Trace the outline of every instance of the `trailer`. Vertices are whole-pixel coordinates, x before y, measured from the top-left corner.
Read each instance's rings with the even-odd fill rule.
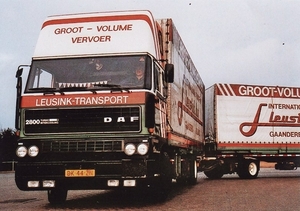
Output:
[[[205,139],[203,160],[201,161],[200,170],[204,171],[205,175],[210,178],[221,178],[223,174],[236,173],[242,178],[255,178],[258,176],[261,161],[276,163],[275,168],[279,170],[293,170],[300,166],[300,88],[292,87],[268,86],[237,84],[227,84],[217,83],[205,90]]]
[[[29,70],[24,93],[22,89],[22,73],[26,66],[19,66],[17,74],[16,127],[19,137],[16,153],[18,158],[15,173],[15,180],[18,188],[25,191],[45,190],[48,194],[49,203],[61,203],[66,200],[68,190],[95,189],[116,189],[137,188],[155,190],[154,198],[164,197],[169,189],[172,181],[195,184],[197,180],[197,156],[202,153],[204,140],[204,85],[174,24],[172,19],[154,19],[150,11],[121,11],[50,16],[43,23]]]

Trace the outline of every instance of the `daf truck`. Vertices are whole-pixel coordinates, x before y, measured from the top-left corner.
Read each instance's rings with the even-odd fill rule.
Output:
[[[201,153],[204,140],[204,84],[174,24],[172,19],[154,19],[150,11],[121,11],[119,12],[102,12],[51,16],[46,19],[41,28],[24,88],[22,88],[22,73],[26,66],[19,66],[17,73],[16,127],[19,137],[16,153],[18,158],[15,171],[15,180],[18,188],[25,191],[47,191],[49,203],[61,203],[66,200],[68,190],[142,188],[156,190],[152,197],[163,197],[173,181],[195,184],[197,180],[197,156]]]

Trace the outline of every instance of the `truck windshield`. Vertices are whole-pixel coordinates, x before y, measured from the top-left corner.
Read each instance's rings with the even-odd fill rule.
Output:
[[[42,60],[33,60],[30,71],[29,76],[25,90],[25,92],[34,92],[57,91],[78,91],[87,89],[108,90],[115,88],[126,89],[139,89],[143,88],[147,89],[151,89],[151,57],[143,55],[144,56],[139,55],[137,56],[125,56],[103,57],[75,58]]]

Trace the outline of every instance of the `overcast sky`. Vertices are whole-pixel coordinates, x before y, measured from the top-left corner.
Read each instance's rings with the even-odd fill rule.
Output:
[[[155,18],[172,18],[201,76],[206,87],[210,86],[215,83],[231,83],[287,86],[300,87],[300,81],[300,0],[187,0],[50,0],[0,0],[1,5],[0,12],[0,88],[0,129],[14,128],[15,98],[16,93],[15,88],[16,84],[15,73],[19,64],[30,64],[31,59],[42,23],[47,16],[58,14],[138,9],[145,9],[150,10]]]

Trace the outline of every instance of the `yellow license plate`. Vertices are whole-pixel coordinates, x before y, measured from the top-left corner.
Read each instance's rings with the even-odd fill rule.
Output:
[[[94,177],[95,175],[95,170],[93,169],[77,169],[75,170],[65,170],[65,177]]]

